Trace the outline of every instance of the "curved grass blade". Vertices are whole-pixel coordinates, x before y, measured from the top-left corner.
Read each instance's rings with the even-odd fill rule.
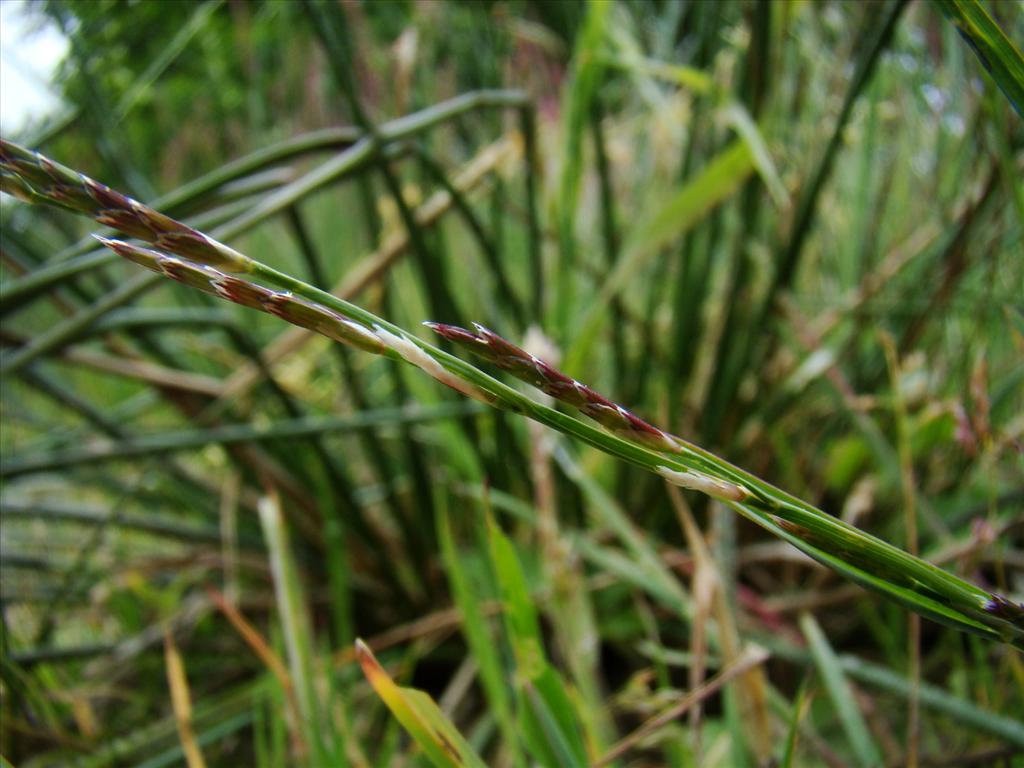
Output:
[[[836,656],[820,627],[810,614],[803,614],[800,619],[800,626],[808,642],[817,667],[851,745],[857,757],[858,764],[867,768],[875,768],[884,764],[879,749],[872,738]]]
[[[379,663],[367,645],[358,639],[355,645],[357,658],[367,679],[380,698],[432,763],[439,768],[486,768],[485,764],[454,726],[445,716],[435,702],[423,691],[397,685]]]
[[[516,665],[516,676],[520,691],[519,711],[524,740],[537,760],[543,765],[555,768],[583,767],[587,765],[586,749],[577,725],[582,720],[575,712],[572,700],[562,679],[547,661],[538,617],[526,579],[513,545],[492,519],[488,518],[491,558],[501,592],[508,634],[512,644]]]
[[[478,664],[480,681],[507,747],[511,751],[513,765],[521,766],[525,764],[522,757],[515,725],[511,695],[506,683],[500,655],[489,630],[488,624],[482,610],[482,597],[472,584],[470,576],[461,558],[453,535],[449,509],[445,504],[439,507],[437,525],[441,554],[455,603],[461,613],[461,624],[470,652]]]
[[[1005,95],[1020,117],[1024,117],[1024,58],[1005,33],[990,15],[979,0],[937,0],[939,7],[955,26],[958,32]]]

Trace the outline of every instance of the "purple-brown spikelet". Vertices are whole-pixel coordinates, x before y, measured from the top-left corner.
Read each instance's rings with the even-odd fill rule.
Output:
[[[251,262],[247,257],[186,225],[92,179],[65,167],[43,156],[0,138],[0,189],[25,199],[42,198],[63,207],[90,216],[100,223],[126,235],[151,243],[161,250],[181,256],[192,261],[236,273],[249,272]]]
[[[334,340],[350,344],[365,351],[381,353],[386,345],[370,330],[323,306],[295,296],[290,291],[276,291],[235,276],[226,274],[210,266],[200,264],[122,241],[97,236],[100,242],[123,257],[149,269],[162,273],[180,283],[241,305],[275,315],[295,325],[314,331]]]
[[[477,333],[455,326],[431,322],[423,323],[446,339],[463,346],[519,379],[541,390],[556,399],[576,408],[611,431],[629,438],[660,451],[678,453],[683,449],[674,438],[643,420],[628,410],[602,396],[587,386],[564,374],[550,365],[481,325],[473,323]]]
[[[1024,604],[1017,603],[1001,595],[993,594],[990,598],[985,601],[983,607],[986,612],[992,615],[1007,621],[1019,627],[1024,628]]]
[[[210,285],[214,292],[221,297],[240,305],[264,311],[273,312],[269,305],[273,300],[275,292],[258,285],[227,275],[219,274],[210,279]]]

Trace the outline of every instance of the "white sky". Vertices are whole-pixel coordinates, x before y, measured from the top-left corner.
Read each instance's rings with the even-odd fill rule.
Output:
[[[31,31],[32,27],[25,17],[27,0],[0,0],[0,130],[6,135],[13,135],[22,129],[29,121],[58,110],[61,103],[49,85],[54,70],[64,56],[67,49],[67,41],[59,31],[51,24],[37,31]]]

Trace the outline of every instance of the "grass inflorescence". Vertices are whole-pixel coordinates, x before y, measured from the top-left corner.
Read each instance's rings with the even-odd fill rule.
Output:
[[[0,143],[3,198],[2,303],[0,755],[22,765],[706,765],[921,765],[1013,761],[1024,751],[1019,651],[1024,645],[1020,544],[1023,310],[1019,303],[1021,226],[1018,9],[991,3],[784,4],[750,0],[709,3],[290,4],[137,6],[131,26],[106,20],[98,6],[68,0],[37,7],[74,36],[62,86],[74,110],[44,131]]]

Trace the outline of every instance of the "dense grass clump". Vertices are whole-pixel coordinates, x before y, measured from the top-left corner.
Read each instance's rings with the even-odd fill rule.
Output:
[[[787,766],[1013,764],[1024,756],[1024,463],[1024,186],[1024,63],[1018,50],[1024,17],[1018,4],[989,2],[653,2],[335,3],[128,3],[49,0],[25,11],[62,28],[72,45],[58,77],[67,112],[1,142],[0,403],[0,756],[20,766],[85,765]]]

